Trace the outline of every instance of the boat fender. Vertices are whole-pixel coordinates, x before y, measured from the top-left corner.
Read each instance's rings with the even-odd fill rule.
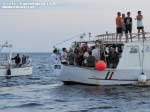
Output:
[[[142,74],[140,76],[139,74],[138,80],[139,82],[144,83],[146,82],[146,75]]]
[[[11,74],[11,69],[9,67],[7,70],[7,76],[10,76]]]
[[[96,64],[96,70],[101,71],[105,71],[107,67],[106,63],[102,60],[99,60]]]

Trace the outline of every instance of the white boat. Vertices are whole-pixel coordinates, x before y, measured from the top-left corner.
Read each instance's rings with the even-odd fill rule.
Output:
[[[11,45],[6,42],[5,44],[1,45],[0,46],[0,57],[1,55],[0,60],[1,58],[0,63],[0,77],[8,77],[17,76],[32,75],[32,67],[31,63],[22,65],[20,66],[16,66],[15,63],[13,63],[11,59],[12,59],[12,45]],[[7,49],[7,52],[3,52],[3,49]]]
[[[146,37],[146,40],[143,41],[143,39],[139,40],[136,38],[134,38],[132,42],[124,43],[126,42],[121,42],[122,45],[123,43],[123,51],[119,60],[119,62],[116,68],[115,69],[109,68],[103,71],[99,71],[94,68],[84,67],[75,66],[69,65],[63,65],[59,79],[65,83],[63,84],[78,84],[97,85],[122,85],[142,84],[148,84],[150,80],[150,37]],[[112,37],[113,34],[108,35],[109,34],[103,35],[97,36],[100,42],[101,40],[102,44],[106,44],[113,43],[113,41],[115,38],[115,36]],[[144,34],[146,35],[149,36],[149,33]],[[137,36],[137,34],[135,34],[135,37]],[[115,40],[114,43],[117,43]]]

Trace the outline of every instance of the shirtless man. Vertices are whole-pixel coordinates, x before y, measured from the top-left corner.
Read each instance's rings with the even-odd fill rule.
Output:
[[[119,35],[119,41],[121,41],[122,33],[123,25],[122,21],[121,14],[120,12],[117,13],[116,22],[116,42],[118,38]]]

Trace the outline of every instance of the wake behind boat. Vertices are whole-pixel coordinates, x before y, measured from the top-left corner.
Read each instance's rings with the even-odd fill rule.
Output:
[[[12,56],[12,45],[7,43],[8,42],[4,43],[6,44],[0,45],[0,78],[1,76],[3,77],[7,77],[18,76],[31,75],[32,73],[32,67],[31,62],[28,61],[27,63],[16,65],[16,63],[14,63],[12,59],[13,59]],[[3,49],[7,49],[7,52],[3,52]]]
[[[75,47],[71,48],[75,50],[78,47],[82,47],[83,43],[84,44],[88,45],[93,44],[97,45],[99,50],[100,50],[100,58],[98,59],[104,60],[107,64],[107,69],[100,71],[95,69],[95,67],[82,66],[75,64],[71,65],[67,64],[63,64],[59,78],[62,81],[66,84],[74,84],[78,83],[78,84],[99,85],[125,85],[141,83],[148,83],[150,79],[150,67],[149,69],[150,63],[150,58],[149,60],[150,54],[150,38],[149,33],[145,33],[146,37],[146,41],[145,39],[144,41],[142,37],[139,41],[137,38],[138,34],[132,34],[134,38],[133,38],[132,42],[125,42],[124,39],[126,38],[122,38],[121,42],[117,42],[116,38],[116,34],[107,34],[99,35],[94,38],[95,40],[74,42],[74,46]],[[118,59],[114,58],[119,61],[117,62],[113,61],[113,64],[109,59],[110,57],[111,59],[113,55],[109,56],[112,51],[111,52],[110,50],[108,54],[105,54],[106,49],[112,49],[110,48],[115,48],[115,52],[117,52],[118,56]]]

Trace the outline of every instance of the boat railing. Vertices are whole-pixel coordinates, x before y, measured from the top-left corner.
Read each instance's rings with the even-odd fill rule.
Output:
[[[107,42],[105,43],[110,42],[124,42],[122,43],[126,42],[130,42],[138,41],[143,39],[148,40],[150,40],[150,32],[144,32],[144,34],[142,33],[131,33],[131,37],[129,33],[128,35],[128,41],[126,39],[126,35],[124,34],[121,35],[121,39],[119,39],[119,34],[118,37],[116,33],[108,33],[95,36],[97,39],[98,40],[103,42]],[[144,38],[142,37],[145,36]],[[131,40],[132,38],[132,41]]]

